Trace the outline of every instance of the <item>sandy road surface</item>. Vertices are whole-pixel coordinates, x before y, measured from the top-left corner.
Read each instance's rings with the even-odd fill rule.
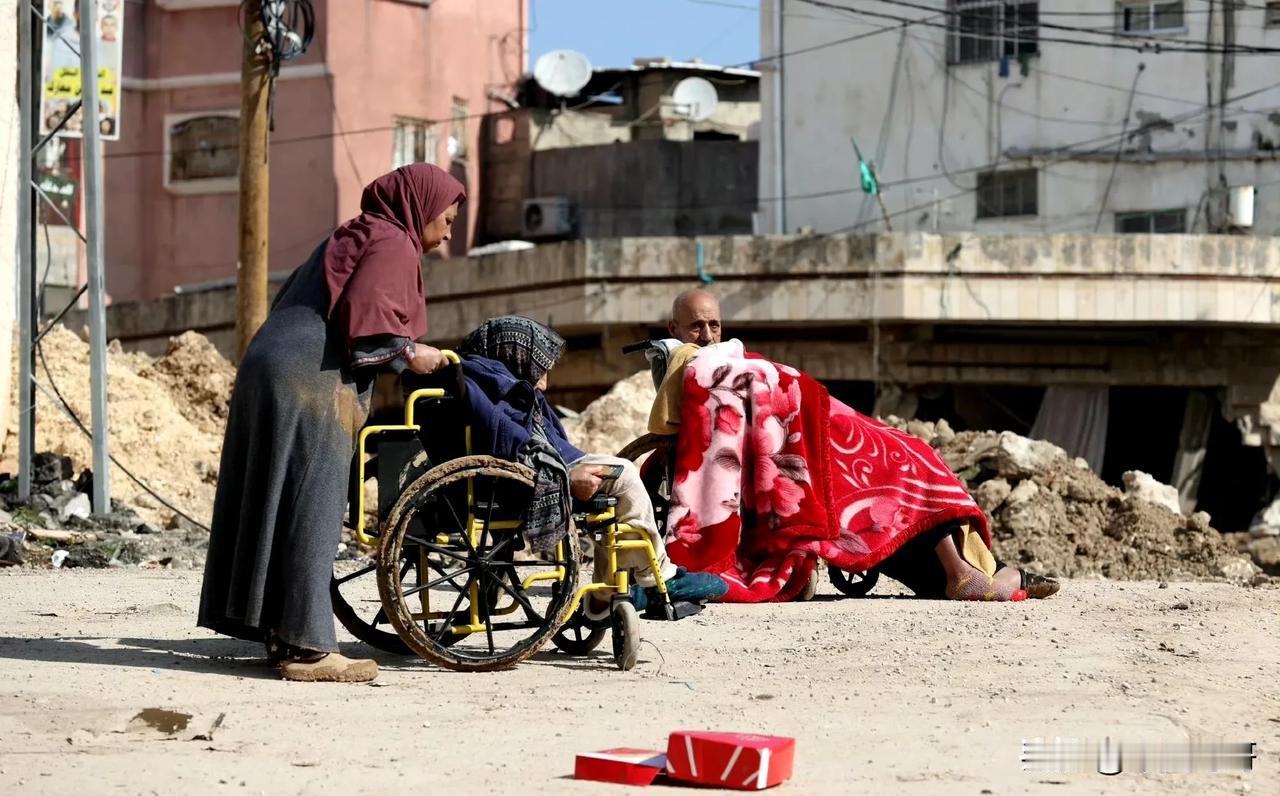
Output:
[[[109,571],[7,572],[0,581],[0,793],[351,793],[409,789],[419,793],[622,793],[626,788],[570,780],[574,752],[618,745],[664,745],[667,732],[683,727],[770,732],[798,737],[797,773],[782,793],[1280,793],[1280,589],[1248,589],[1216,584],[1073,582],[1052,601],[1017,605],[961,605],[901,599],[819,600],[806,605],[720,606],[679,624],[642,623],[647,639],[636,671],[620,674],[607,656],[577,661],[549,652],[505,674],[459,675],[388,657],[378,687],[288,684],[274,679],[254,646],[216,637],[193,626],[200,574]],[[1019,739],[1038,735],[1178,741],[1191,733],[1260,745],[1253,773],[1104,777],[1023,772],[1019,760]],[[151,706],[195,714],[188,729],[169,739],[152,730],[127,730],[132,715]],[[226,717],[210,740],[189,740],[221,714]]]

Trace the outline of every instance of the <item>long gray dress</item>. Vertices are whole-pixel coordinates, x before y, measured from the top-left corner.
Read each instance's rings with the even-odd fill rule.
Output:
[[[263,642],[272,631],[283,643],[309,650],[337,651],[329,585],[334,557],[340,539],[355,442],[367,415],[375,367],[352,368],[343,330],[328,325],[329,290],[324,277],[323,245],[288,280],[239,365],[224,444],[199,611],[199,625],[238,638]],[[357,352],[357,362],[383,362],[410,342],[405,338],[388,338]]]

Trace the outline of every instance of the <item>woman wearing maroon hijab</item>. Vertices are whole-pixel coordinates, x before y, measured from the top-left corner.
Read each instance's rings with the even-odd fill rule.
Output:
[[[357,434],[367,418],[372,382],[378,371],[429,373],[446,364],[439,350],[417,341],[427,332],[425,297],[421,277],[421,256],[451,238],[451,226],[466,195],[463,185],[437,166],[413,163],[381,177],[364,189],[360,215],[339,227],[286,282],[238,367],[223,451],[199,613],[199,625],[230,636],[264,643],[286,680],[370,681],[377,674],[373,660],[352,660],[338,654],[329,584],[341,530]]]

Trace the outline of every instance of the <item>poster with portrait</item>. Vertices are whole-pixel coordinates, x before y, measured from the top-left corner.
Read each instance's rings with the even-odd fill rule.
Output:
[[[41,133],[46,134],[54,129],[81,96],[80,43],[80,17],[77,0],[43,0],[44,20],[42,25],[43,41]],[[94,39],[97,49],[99,80],[99,103],[97,122],[104,140],[119,140],[123,25],[125,0],[96,0],[96,22]],[[76,113],[58,134],[81,138],[84,114]]]

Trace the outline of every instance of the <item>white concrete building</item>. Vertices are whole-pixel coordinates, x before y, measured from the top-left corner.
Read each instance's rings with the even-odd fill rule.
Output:
[[[1018,3],[995,0],[761,0],[762,42],[761,207],[765,230],[790,232],[810,227],[819,232],[883,229],[882,209],[860,191],[852,138],[875,167],[894,231],[1014,232],[1245,232],[1272,236],[1280,225],[1280,2],[1057,0]]]

